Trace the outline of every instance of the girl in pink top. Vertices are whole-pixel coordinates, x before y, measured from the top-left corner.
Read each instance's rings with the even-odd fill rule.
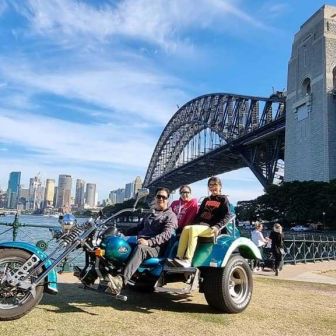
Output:
[[[176,200],[171,203],[171,207],[173,211],[177,216],[178,220],[178,232],[181,232],[183,230],[184,226],[192,224],[198,210],[198,206],[197,199],[191,197],[191,189],[188,185],[184,185],[179,188],[180,196],[179,200]]]

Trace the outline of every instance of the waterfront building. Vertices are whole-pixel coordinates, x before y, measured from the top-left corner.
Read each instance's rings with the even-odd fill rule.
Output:
[[[96,196],[96,184],[91,183],[87,183],[86,188],[86,202],[84,203],[88,204],[86,205],[92,208],[96,206],[95,200]]]
[[[116,203],[123,203],[125,199],[125,189],[121,188],[120,188],[115,191],[116,193]]]
[[[65,208],[69,209],[71,205],[71,197],[72,179],[71,175],[68,175],[62,174],[60,175],[59,175],[57,192],[56,203],[56,207],[59,208]]]
[[[76,185],[75,200],[74,202],[75,206],[79,208],[83,208],[84,207],[85,197],[85,181],[81,179],[77,179],[76,181]]]
[[[23,188],[22,184],[19,189],[18,202],[18,207],[17,205],[18,210],[26,210],[29,206],[29,189],[27,188]]]
[[[51,207],[56,203],[54,203],[55,185],[55,180],[53,179],[47,179],[46,182],[45,192],[44,203],[44,208]]]
[[[57,200],[57,196],[58,188],[56,185],[54,189],[54,193],[53,202],[55,208],[56,206]]]
[[[110,205],[115,205],[116,203],[116,191],[114,190],[110,192],[109,195]]]
[[[96,190],[95,195],[95,206],[97,207],[98,206],[99,208],[99,202],[98,193]]]
[[[21,176],[21,172],[11,172],[9,175],[8,187],[7,192],[7,207],[11,209],[16,209],[17,205],[18,195],[20,184]]]
[[[130,182],[125,185],[125,200],[127,200],[133,198],[134,194],[135,184],[134,182]]]
[[[29,189],[29,198],[28,209],[34,210],[41,209],[43,204],[44,196],[44,188],[42,185],[41,179],[39,173],[38,175],[32,178],[30,178]]]
[[[7,206],[7,193],[4,191],[0,189],[0,208],[6,208]]]
[[[140,176],[137,176],[134,182],[134,194],[136,194],[141,187],[142,189],[142,181]]]

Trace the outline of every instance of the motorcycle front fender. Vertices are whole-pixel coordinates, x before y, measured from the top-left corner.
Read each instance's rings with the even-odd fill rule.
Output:
[[[0,249],[7,248],[11,248],[24,250],[33,254],[37,255],[42,261],[49,257],[48,256],[44,251],[43,251],[34,245],[24,242],[18,242],[13,241],[9,242],[6,242],[0,243]],[[47,278],[47,286],[46,290],[48,293],[52,293],[54,294],[58,293],[57,284],[57,275],[56,271],[53,269],[48,273]],[[49,260],[47,260],[45,264],[46,269],[49,266],[53,263]]]

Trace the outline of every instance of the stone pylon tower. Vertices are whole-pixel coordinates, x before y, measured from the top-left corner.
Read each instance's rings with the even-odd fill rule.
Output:
[[[288,68],[287,98],[286,105],[285,170],[285,181],[304,180],[329,181],[336,178],[336,7],[325,5],[306,21],[295,36]]]

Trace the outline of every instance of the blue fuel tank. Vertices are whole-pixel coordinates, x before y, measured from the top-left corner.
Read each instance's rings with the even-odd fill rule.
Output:
[[[101,248],[105,249],[105,256],[107,259],[118,263],[122,263],[127,260],[132,251],[132,249],[130,245],[123,237],[119,236],[107,236],[109,237],[104,238],[101,244]]]

